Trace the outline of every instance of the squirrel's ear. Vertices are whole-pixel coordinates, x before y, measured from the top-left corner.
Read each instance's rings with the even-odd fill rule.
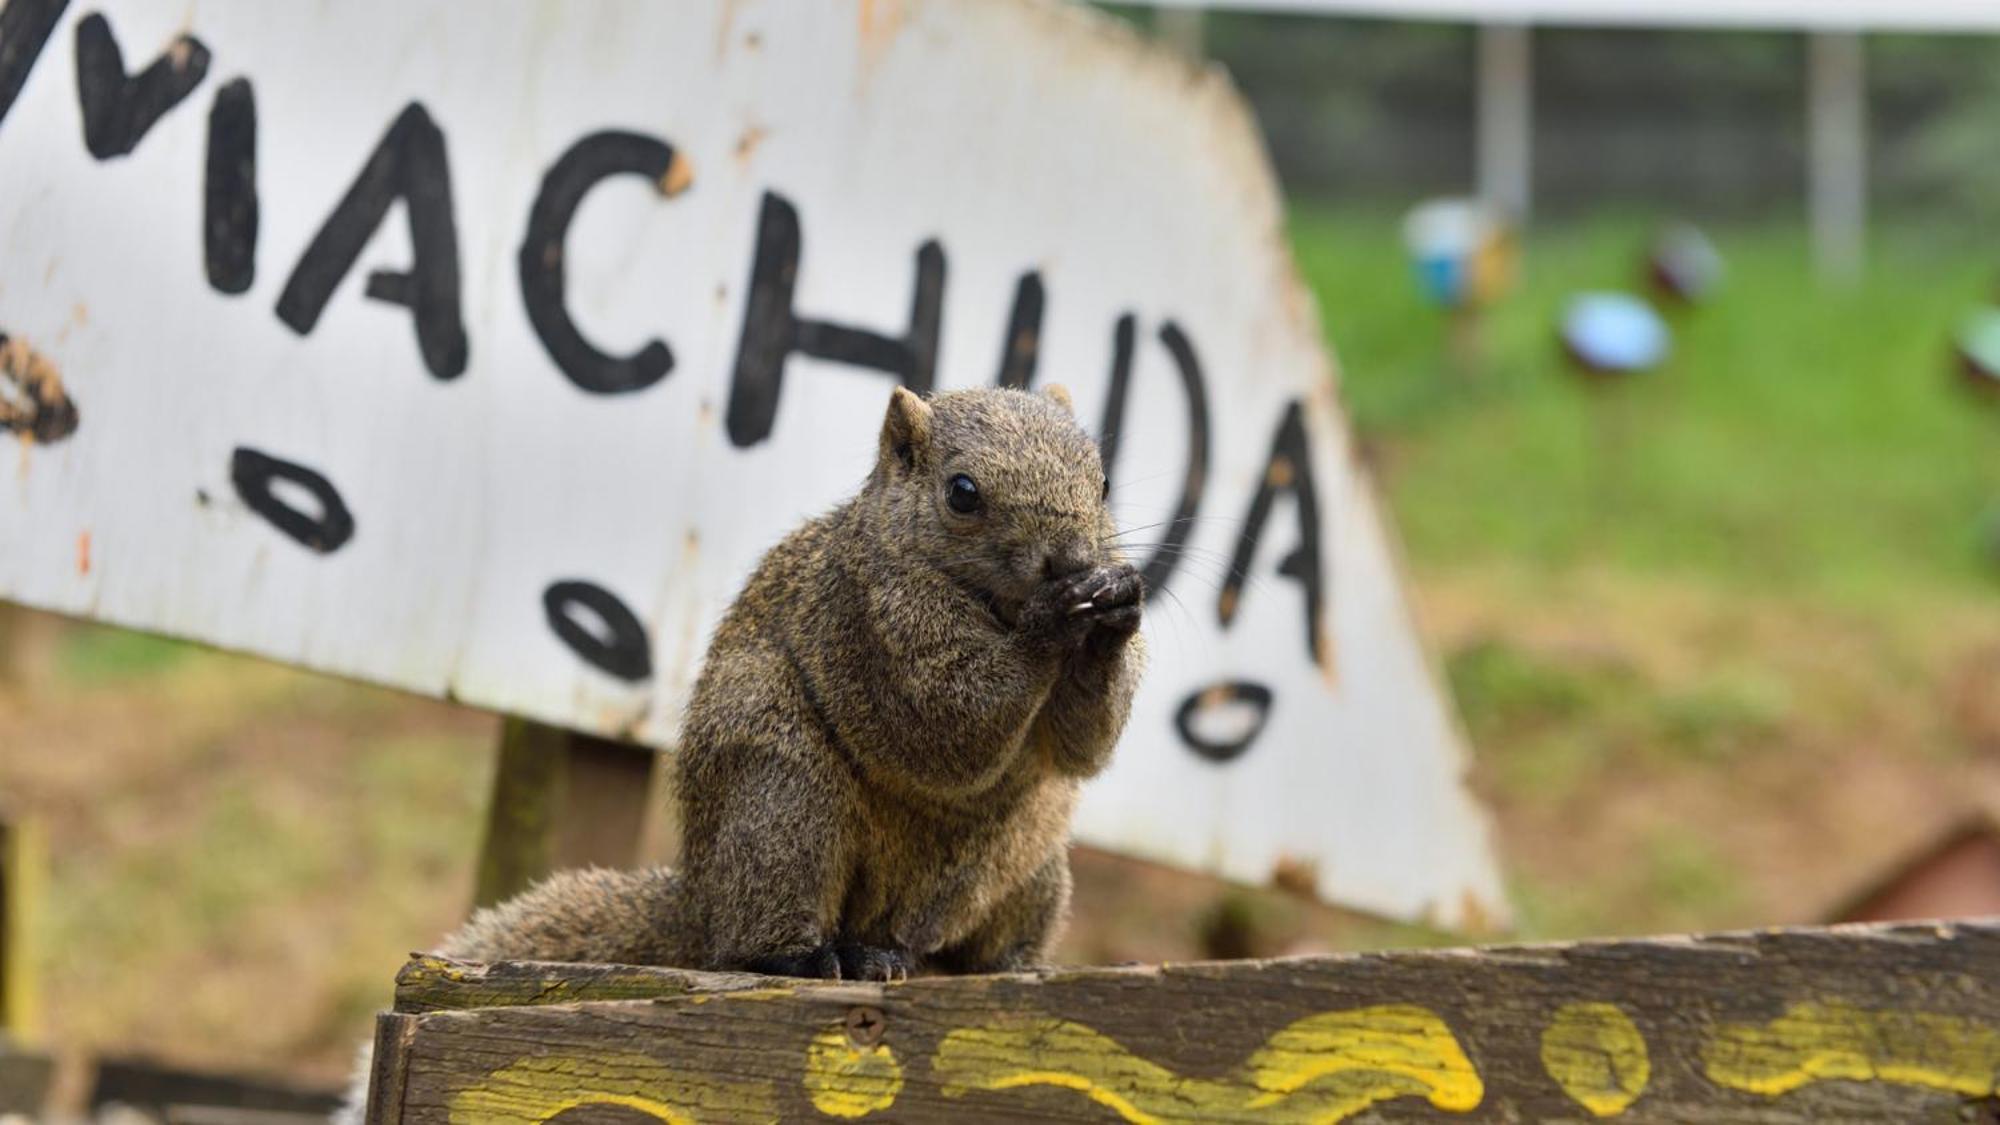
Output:
[[[1067,388],[1060,384],[1050,384],[1042,389],[1041,394],[1073,416],[1075,412],[1073,402]]]
[[[914,465],[917,455],[929,446],[932,408],[919,396],[899,384],[892,393],[880,438],[881,457],[886,460],[893,457],[906,468]]]

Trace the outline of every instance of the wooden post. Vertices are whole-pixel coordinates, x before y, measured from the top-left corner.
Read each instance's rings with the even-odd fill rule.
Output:
[[[1866,146],[1866,89],[1864,39],[1858,32],[1811,32],[1808,41],[1809,208],[1815,268],[1823,279],[1848,283],[1859,277],[1865,260],[1867,177]]]
[[[0,1040],[0,1120],[37,1121],[45,1108],[53,1078],[54,1064],[51,1058],[42,1054],[14,1049]]]
[[[511,718],[503,726],[485,837],[479,861],[474,906],[484,906],[503,901],[554,870],[587,865],[628,867],[637,862],[652,792],[652,773],[659,755],[654,750]]]
[[[1510,222],[1525,223],[1532,205],[1532,31],[1523,24],[1482,24],[1478,30],[1476,190],[1481,201],[1499,210]]]
[[[27,614],[25,610],[5,602],[0,602],[0,692],[17,686],[23,675],[23,661],[24,637]]]
[[[2000,921],[1794,929],[1674,938],[922,979],[891,985],[807,981],[628,967],[464,964],[418,957],[399,976],[395,1013],[381,1017],[394,1059],[377,1073],[373,1120],[411,1125],[474,1119],[499,1125],[564,1118],[718,1122],[863,1118],[924,1123],[987,1120],[1217,1122],[1464,1121],[1803,1122],[1984,1120],[1995,1106],[2000,1049]]]
[[[39,902],[46,860],[39,831],[31,821],[0,818],[0,1041],[33,1042],[40,1033],[39,995],[36,985],[33,943],[34,912]]]

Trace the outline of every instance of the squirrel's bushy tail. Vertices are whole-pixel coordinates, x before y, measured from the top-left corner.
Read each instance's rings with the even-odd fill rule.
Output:
[[[559,872],[503,903],[479,911],[435,950],[440,956],[471,961],[521,960],[679,966],[692,966],[699,955],[680,906],[679,879],[669,868],[654,867],[631,870],[587,868]]]
[[[481,909],[436,948],[437,955],[466,961],[550,961],[693,967],[699,954],[691,923],[680,907],[679,877],[665,867],[630,870],[589,868],[558,872],[504,903]],[[371,1044],[362,1044],[345,1104],[331,1116],[331,1125],[361,1125],[372,1058]]]

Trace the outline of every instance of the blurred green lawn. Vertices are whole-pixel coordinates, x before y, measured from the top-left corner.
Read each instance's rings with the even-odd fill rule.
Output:
[[[1485,318],[1487,363],[1468,373],[1447,360],[1443,315],[1418,300],[1393,217],[1304,208],[1294,217],[1294,246],[1343,365],[1345,399],[1360,434],[1387,448],[1395,512],[1416,563],[1561,571],[1588,562],[1625,572],[1834,599],[1898,600],[1914,592],[1995,592],[2000,571],[1979,550],[1986,519],[2000,509],[2000,409],[1985,409],[1956,387],[1949,364],[1949,333],[1966,311],[2000,295],[2000,260],[1940,231],[1900,227],[1878,242],[1866,283],[1844,288],[1814,284],[1802,230],[1790,223],[1713,230],[1729,268],[1724,288],[1710,303],[1675,316],[1676,355],[1661,371],[1592,394],[1558,361],[1553,332],[1564,298],[1584,288],[1641,292],[1642,255],[1652,226],[1639,218],[1610,218],[1538,231],[1529,245],[1520,291]]]

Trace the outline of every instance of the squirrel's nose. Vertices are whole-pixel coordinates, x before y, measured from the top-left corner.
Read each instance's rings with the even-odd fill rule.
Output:
[[[1092,565],[1093,560],[1088,544],[1081,541],[1071,541],[1051,548],[1044,556],[1043,573],[1045,578],[1054,579],[1086,570]]]

